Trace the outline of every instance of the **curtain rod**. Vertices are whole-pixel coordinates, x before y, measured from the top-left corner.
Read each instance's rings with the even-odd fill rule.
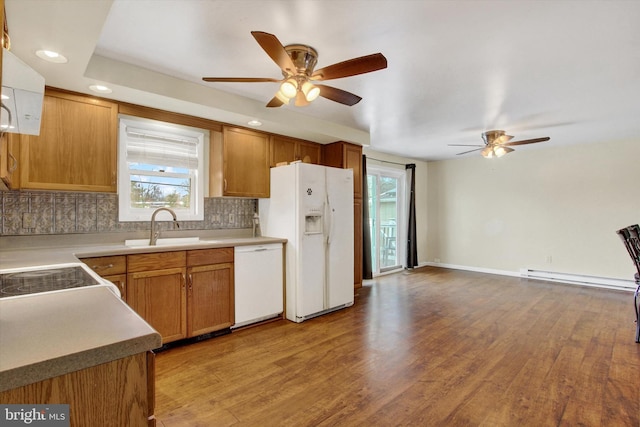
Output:
[[[371,157],[366,156],[367,160],[374,160],[380,162],[393,164],[402,166],[406,166],[406,163],[401,163],[390,161],[378,159]]]

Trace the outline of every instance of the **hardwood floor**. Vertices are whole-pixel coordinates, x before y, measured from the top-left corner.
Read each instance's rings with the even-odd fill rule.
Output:
[[[298,324],[283,320],[157,354],[156,362],[156,416],[160,426],[505,426],[640,426],[640,345],[634,342],[635,327],[631,293],[500,276],[428,267],[374,279],[358,291],[355,306]]]

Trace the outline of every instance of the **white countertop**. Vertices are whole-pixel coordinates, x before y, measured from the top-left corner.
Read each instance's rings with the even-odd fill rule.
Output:
[[[0,237],[0,270],[6,269],[78,262],[79,258],[161,252],[183,250],[240,246],[273,243],[286,243],[287,239],[267,237],[245,237],[241,236],[217,237],[202,237],[199,242],[177,245],[150,246],[136,247],[125,246],[123,237],[119,241],[113,242],[114,237],[105,235],[104,241],[100,240],[100,235],[74,235],[72,236],[46,236],[36,239],[23,238],[21,239]]]
[[[157,348],[161,346],[161,336],[107,287],[72,288],[58,292],[31,295],[17,298],[0,299],[0,392],[11,389]]]

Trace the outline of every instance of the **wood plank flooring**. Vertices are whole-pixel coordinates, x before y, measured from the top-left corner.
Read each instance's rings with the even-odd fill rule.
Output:
[[[358,291],[355,306],[298,324],[283,320],[159,353],[156,359],[156,414],[159,426],[479,426],[640,426],[640,344],[634,343],[635,325],[631,293],[462,271],[428,267],[373,279]]]

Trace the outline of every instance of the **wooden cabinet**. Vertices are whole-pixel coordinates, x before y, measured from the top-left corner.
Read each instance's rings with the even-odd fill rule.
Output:
[[[40,136],[20,135],[20,187],[26,189],[116,192],[117,166],[117,124],[118,104],[107,101],[48,88],[45,91]]]
[[[185,338],[187,337],[186,286],[186,252],[182,251],[127,255],[128,266],[127,273],[127,303],[161,335],[163,344]]]
[[[344,142],[337,142],[323,146],[322,161],[323,165],[353,170],[354,180],[354,199],[358,198],[362,199],[362,147],[360,146]]]
[[[68,426],[106,426],[117,427],[121,426],[140,427],[156,426],[155,413],[154,353],[145,352],[48,379],[0,393],[0,403],[5,404],[70,404]]]
[[[270,159],[270,163],[271,167],[275,167],[279,163],[286,162],[288,163],[299,160],[307,163],[320,164],[321,156],[321,145],[314,143],[302,140],[275,135],[271,136]]]
[[[323,146],[322,155],[322,164],[329,166],[353,170],[354,184],[354,286],[357,288],[362,286],[362,204],[368,202],[362,200],[362,190],[363,180],[367,178],[362,176],[362,148],[363,147],[345,142],[337,142]]]
[[[94,257],[88,258],[82,258],[81,260],[95,272],[105,279],[116,285],[120,291],[122,299],[126,301],[126,255],[119,255],[117,256]]]
[[[191,250],[187,252],[187,258],[188,290],[187,295],[188,317],[188,336],[196,336],[231,327],[234,323],[234,253],[233,248],[217,248],[214,249]]]
[[[270,188],[269,153],[269,135],[245,129],[224,126],[222,136],[213,131],[211,136],[210,183],[210,196],[225,196],[263,198],[269,197]],[[221,174],[215,170],[222,170]]]
[[[200,335],[231,327],[234,323],[233,248],[216,248],[131,255],[127,255],[127,303],[156,330],[160,333],[164,344],[181,339]]]
[[[20,135],[16,134],[10,134],[4,133],[0,140],[0,178],[7,189],[19,189],[20,185],[19,178],[19,145]]]

